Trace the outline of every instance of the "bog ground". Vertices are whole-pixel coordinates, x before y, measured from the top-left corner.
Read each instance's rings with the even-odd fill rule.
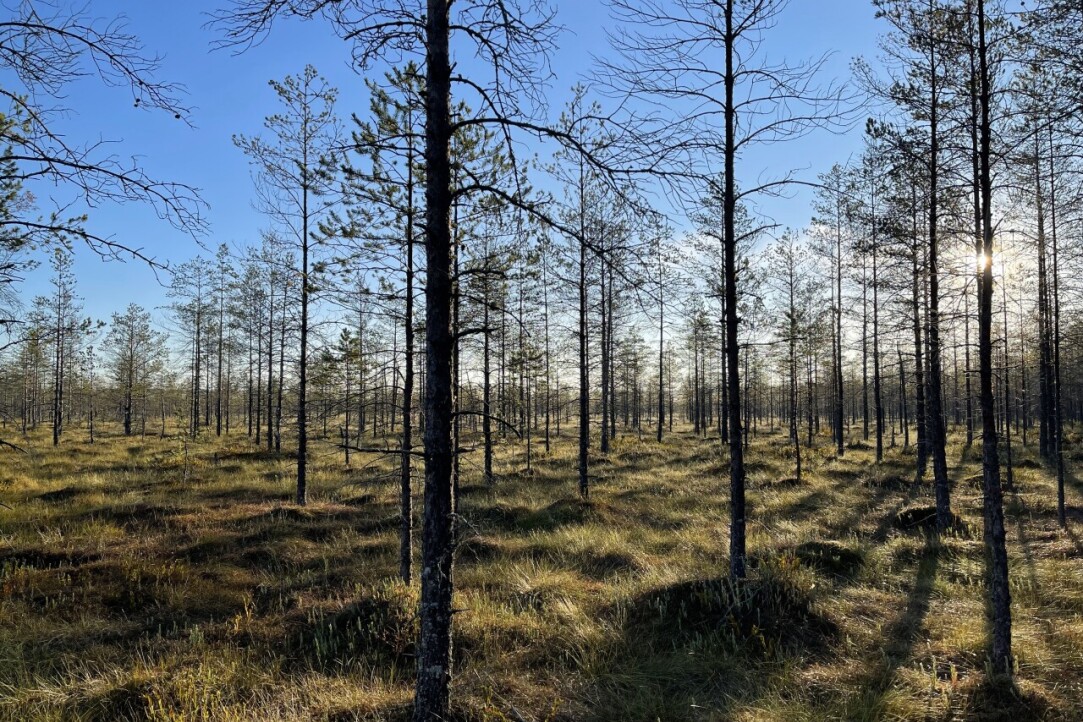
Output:
[[[1054,485],[1030,449],[1016,449],[1016,486],[1006,494],[1018,676],[1014,689],[987,676],[978,449],[950,446],[956,532],[938,542],[928,534],[932,487],[911,484],[913,456],[895,447],[880,467],[860,442],[835,461],[825,440],[810,456],[806,481],[791,481],[784,435],[760,435],[750,450],[750,582],[736,588],[721,580],[726,567],[726,484],[717,440],[670,435],[663,444],[624,435],[608,459],[594,458],[591,501],[576,497],[574,438],[562,439],[526,473],[520,447],[501,447],[494,488],[480,487],[473,457],[466,457],[457,567],[454,706],[462,720],[1074,720],[1083,718],[1083,536],[1079,481],[1069,479],[1069,530],[1057,530]],[[397,490],[389,461],[359,456],[348,471],[330,446],[317,449],[309,508],[292,505],[292,461],[252,449],[243,439],[194,441],[187,449],[179,439],[124,438],[111,429],[94,444],[78,443],[75,430],[58,450],[36,437],[25,454],[4,450],[0,484],[0,717],[6,720],[395,720],[407,717],[412,694],[416,590],[397,583]]]

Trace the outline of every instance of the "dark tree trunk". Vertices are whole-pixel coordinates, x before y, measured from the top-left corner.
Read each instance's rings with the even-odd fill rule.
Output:
[[[202,316],[200,304],[201,300],[197,298],[197,305],[195,317],[195,334],[193,352],[193,369],[191,421],[191,435],[194,439],[198,433],[199,423],[199,396],[201,377],[201,370]]]
[[[982,196],[980,159],[981,151],[979,138],[981,122],[980,117],[981,89],[977,54],[972,45],[969,52],[970,72],[970,121],[969,125],[972,156],[972,164],[973,228],[976,259],[982,255],[984,242],[983,233]],[[966,442],[968,447],[973,443],[976,424],[972,383],[971,344],[968,312],[966,316],[966,385],[967,435]],[[978,304],[980,309],[981,288],[979,283],[977,288]]]
[[[406,170],[407,186],[405,290],[404,346],[405,362],[403,386],[401,454],[400,467],[400,529],[399,574],[403,583],[410,584],[412,576],[412,549],[413,517],[411,484],[412,462],[412,408],[414,377],[414,186],[413,178],[414,166],[414,155],[413,138],[409,142]],[[410,126],[412,132],[413,126],[411,121]]]
[[[662,295],[665,291],[662,287],[662,281],[660,272],[659,285],[659,324],[658,328],[659,336],[658,363],[657,410],[657,431],[656,438],[658,442],[662,442],[663,436],[663,428],[665,420],[664,368],[664,328],[665,308],[664,299]]]
[[[451,304],[452,300],[450,214],[452,197],[449,150],[451,136],[450,111],[449,0],[428,0],[425,24],[426,70],[425,102],[426,106],[425,143],[426,189],[426,308],[425,481],[421,563],[420,630],[413,718],[416,722],[429,722],[448,718],[451,673],[452,575],[454,537],[451,476],[454,452],[451,444],[453,405]]]
[[[800,483],[802,469],[798,422],[798,413],[797,348],[797,337],[798,331],[796,313],[795,286],[794,269],[793,264],[796,259],[790,258],[788,291],[789,311],[789,337],[788,341],[789,351],[789,434],[794,453],[795,465],[795,477]]]
[[[257,319],[256,323],[258,330],[257,335],[256,364],[254,381],[255,391],[255,417],[254,421],[255,435],[255,444],[258,448],[261,444],[261,439],[263,416],[263,329],[261,310],[257,303],[256,308]]]
[[[939,97],[937,87],[937,66],[934,54],[930,56],[931,73],[930,136],[928,257],[927,268],[929,287],[929,304],[927,337],[929,370],[927,407],[928,441],[932,454],[938,531],[942,533],[948,530],[952,517],[950,507],[949,485],[946,456],[946,432],[944,424],[942,385],[942,368],[939,309],[939,231],[938,227],[939,161]]]
[[[1002,294],[1002,312],[1004,333],[1003,364],[1002,376],[1003,380],[1003,409],[1006,471],[1005,486],[1008,490],[1014,487],[1014,470],[1011,427],[1011,414],[1010,352],[1006,286],[1006,279],[1002,278],[1001,288]]]
[[[909,448],[910,444],[910,433],[908,413],[906,378],[904,359],[902,352],[901,345],[897,349],[899,369],[899,382],[900,386],[899,397],[899,402],[900,425],[902,429],[904,439],[903,443],[905,448]]]
[[[876,426],[875,433],[875,451],[877,464],[883,461],[883,439],[884,413],[881,372],[879,325],[879,275],[878,242],[876,236],[875,191],[874,185],[872,212],[872,280],[873,302],[873,382],[874,410]]]
[[[579,428],[578,451],[578,483],[580,496],[585,499],[589,496],[588,473],[589,429],[589,379],[588,356],[588,336],[587,251],[585,235],[585,185],[583,161],[580,159],[579,200],[580,204],[579,215],[579,282],[578,286],[579,302],[578,334],[579,348]]]
[[[52,440],[53,446],[58,446],[63,422],[62,411],[64,392],[64,345],[66,340],[64,330],[64,317],[60,292],[58,292],[57,301],[55,336],[54,381],[53,397]]]
[[[299,371],[297,423],[297,463],[296,504],[304,506],[307,502],[307,453],[308,441],[307,418],[308,329],[309,323],[309,246],[308,183],[307,176],[303,182],[302,195],[302,230],[301,249],[302,253],[300,337],[299,342]],[[307,158],[306,165],[302,172],[307,175]]]
[[[863,426],[862,430],[863,440],[867,442],[870,436],[869,390],[868,367],[868,328],[869,324],[867,268],[866,260],[862,252],[862,420]]]
[[[452,238],[452,245],[454,281],[452,287],[452,329],[453,335],[452,354],[453,402],[452,447],[454,451],[452,463],[452,513],[457,514],[460,507],[461,451],[462,414],[461,410],[461,339],[460,335],[461,291],[460,263],[462,254],[459,217],[460,200],[456,197],[452,199],[452,220],[454,231]],[[457,174],[452,175],[456,189],[459,183]]]
[[[491,305],[490,290],[490,280],[488,276],[484,279],[485,289],[483,299],[483,392],[482,415],[483,445],[483,469],[484,483],[491,486],[494,482],[493,473],[493,447],[492,443],[491,368],[491,338],[490,325],[491,321],[490,310]]]
[[[278,371],[278,381],[275,411],[275,431],[274,448],[276,455],[281,452],[281,439],[284,394],[286,335],[287,290],[284,288],[282,296],[282,307],[280,312]]]
[[[923,349],[921,288],[921,270],[918,227],[918,196],[915,190],[912,194],[913,210],[912,288],[911,286],[915,365],[914,371],[915,381],[915,414],[917,442],[917,449],[915,473],[915,482],[920,484],[926,471],[929,451],[927,417],[925,398],[925,363]]]
[[[733,22],[734,0],[727,0],[725,7],[726,38],[725,47],[725,147],[724,151],[725,181],[723,218],[726,339],[726,350],[730,411],[730,577],[741,580],[746,574],[746,519],[744,450],[742,444],[740,365],[736,281],[737,276],[735,218],[736,202],[735,173],[735,108],[734,27]]]
[[[129,331],[129,340],[127,357],[125,360],[125,383],[123,403],[123,430],[125,436],[130,436],[132,432],[132,421],[134,386],[134,377],[135,351],[133,343],[134,339],[134,329]]]
[[[609,314],[606,292],[606,260],[603,256],[600,260],[601,276],[599,303],[601,311],[600,325],[601,367],[601,404],[600,453],[605,454],[609,453],[610,427],[610,406],[609,402],[610,388],[610,349],[609,338],[611,334]]]
[[[615,350],[616,346],[615,337],[613,286],[613,270],[610,266],[606,295],[602,302],[608,307],[606,315],[607,321],[607,333],[609,374],[609,392],[608,397],[610,405],[609,418],[611,440],[616,438],[616,397],[615,364]]]
[[[550,454],[550,437],[552,394],[551,387],[552,383],[548,293],[547,259],[542,259],[543,320],[545,365],[544,371],[545,377],[544,415],[544,446],[546,455]],[[559,409],[558,411],[558,424],[559,422]]]
[[[1012,670],[1011,639],[1011,605],[1003,507],[1003,496],[1000,478],[993,387],[992,348],[992,303],[993,283],[992,264],[994,241],[992,220],[991,141],[990,109],[991,97],[984,0],[977,0],[981,121],[980,134],[980,180],[982,211],[983,249],[980,278],[979,335],[980,399],[983,427],[984,534],[989,568],[988,579],[992,628],[991,647],[992,666],[995,671],[1010,674]]]
[[[836,197],[836,247],[835,270],[834,349],[833,364],[834,362],[835,407],[834,426],[836,442],[836,452],[838,457],[843,457],[845,450],[844,417],[845,411],[842,346],[843,341],[842,332],[842,264],[841,197]]]
[[[267,364],[266,435],[266,446],[268,453],[274,449],[274,347],[273,339],[274,335],[274,276],[272,275],[269,288],[268,299],[269,310],[268,323]]]
[[[224,296],[225,290],[219,290],[220,295],[219,300],[217,354],[215,410],[216,436],[221,437],[223,426],[223,393],[224,347],[225,307]]]
[[[1055,457],[1057,480],[1057,493],[1058,523],[1062,528],[1066,527],[1065,484],[1065,468],[1063,450],[1063,422],[1060,348],[1061,344],[1059,296],[1059,269],[1057,227],[1056,183],[1054,153],[1053,130],[1051,125],[1049,129],[1050,211],[1050,231],[1052,247],[1052,374],[1052,396],[1053,416],[1052,421],[1053,453]]]

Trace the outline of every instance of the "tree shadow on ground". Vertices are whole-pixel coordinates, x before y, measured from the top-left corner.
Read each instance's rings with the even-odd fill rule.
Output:
[[[886,707],[897,670],[910,661],[928,613],[943,548],[935,536],[927,536],[915,569],[914,580],[907,595],[906,606],[887,627],[882,638],[881,657],[869,663],[869,671],[856,685],[859,692],[855,698],[843,700],[841,706],[848,711],[842,715],[846,719],[853,719],[858,710],[865,716],[871,713],[878,718],[886,712]]]

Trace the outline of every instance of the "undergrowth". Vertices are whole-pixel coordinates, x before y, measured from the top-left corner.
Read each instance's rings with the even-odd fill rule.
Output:
[[[529,475],[519,446],[500,443],[493,486],[465,459],[455,576],[454,719],[475,721],[724,720],[1073,720],[1083,718],[1083,548],[1077,528],[1080,483],[1069,474],[1070,528],[1058,529],[1053,479],[1031,449],[1016,447],[1016,486],[1006,496],[1017,674],[1009,680],[988,674],[979,462],[955,437],[950,450],[954,522],[949,534],[935,535],[932,484],[914,479],[912,450],[888,448],[883,464],[875,465],[870,444],[855,436],[839,460],[825,437],[804,453],[803,479],[795,480],[783,433],[763,429],[749,448],[749,576],[741,582],[728,581],[727,484],[720,440],[678,431],[657,444],[647,435],[619,435],[605,461],[595,457],[590,501],[577,498],[574,438],[555,438],[549,456],[535,448]],[[394,457],[359,459],[348,469],[330,444],[316,442],[307,508],[291,505],[291,460],[254,448],[243,439],[126,438],[107,428],[93,445],[80,442],[74,429],[57,450],[43,437],[23,440],[27,454],[5,451],[0,481],[0,721],[408,720],[417,630],[417,585],[398,582],[397,491]]]

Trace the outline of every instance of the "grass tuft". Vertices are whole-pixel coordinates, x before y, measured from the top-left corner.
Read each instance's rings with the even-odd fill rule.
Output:
[[[737,582],[727,579],[693,579],[652,590],[632,601],[628,611],[628,617],[636,632],[656,635],[660,642],[668,641],[673,644],[721,643],[731,648],[739,646],[767,651],[816,647],[821,648],[839,631],[833,622],[818,612],[809,592],[793,572],[793,565],[784,561],[760,564],[750,578]]]
[[[903,509],[894,516],[892,523],[895,529],[908,532],[935,533],[937,526],[937,511],[935,506],[927,505]],[[958,534],[968,534],[970,530],[966,522],[955,512],[951,512],[949,530]]]
[[[859,551],[835,541],[810,541],[797,545],[793,550],[793,555],[802,564],[822,573],[845,579],[851,578],[857,575],[863,567],[865,562],[864,555]]]

